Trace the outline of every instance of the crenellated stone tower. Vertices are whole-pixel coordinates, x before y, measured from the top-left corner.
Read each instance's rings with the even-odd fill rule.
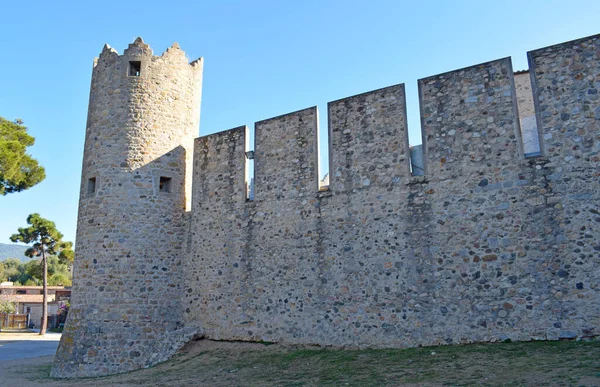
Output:
[[[192,160],[194,139],[198,134],[203,63],[201,58],[191,63],[176,43],[158,58],[140,37],[120,55],[107,45],[94,63],[85,142],[77,234],[77,256],[75,260],[72,307],[67,328],[63,335],[52,375],[56,377],[101,375],[144,367],[165,359],[199,330],[184,327],[180,297],[180,279],[188,228],[186,211],[190,208]]]

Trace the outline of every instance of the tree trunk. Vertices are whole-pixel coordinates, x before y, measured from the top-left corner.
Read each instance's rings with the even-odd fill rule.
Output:
[[[39,335],[45,335],[47,328],[47,321],[48,317],[47,306],[47,262],[44,247],[42,247],[42,254],[43,276],[43,296],[42,315],[42,319],[40,331]]]

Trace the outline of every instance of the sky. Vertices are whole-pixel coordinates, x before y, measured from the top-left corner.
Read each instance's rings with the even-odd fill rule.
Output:
[[[319,109],[321,144],[326,147],[327,102],[399,83],[406,84],[409,137],[412,146],[421,142],[417,88],[418,79],[511,55],[515,71],[527,69],[526,51],[600,33],[600,1],[528,1],[524,0],[470,1],[337,0],[267,1],[150,1],[129,2],[106,0],[101,2],[69,1],[53,2],[33,0],[27,2],[7,1],[2,3],[0,25],[0,116],[10,120],[21,118],[37,142],[28,152],[46,168],[47,179],[27,191],[0,197],[0,243],[10,243],[9,236],[25,225],[27,216],[35,212],[55,222],[67,241],[75,241],[78,200],[86,117],[93,60],[106,42],[120,53],[139,35],[159,55],[176,41],[192,60],[205,57],[200,133],[204,135],[244,125],[253,128],[254,122],[316,105]],[[326,148],[321,147],[322,174],[327,170]]]

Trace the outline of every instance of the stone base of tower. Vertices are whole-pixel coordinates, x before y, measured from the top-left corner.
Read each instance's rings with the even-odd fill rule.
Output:
[[[60,378],[95,377],[127,372],[149,367],[165,361],[172,357],[175,353],[187,343],[195,338],[203,336],[203,329],[196,327],[186,327],[170,331],[163,330],[161,326],[141,328],[137,326],[128,328],[107,325],[103,327],[96,327],[92,333],[83,319],[76,319],[68,323],[62,336],[51,373],[51,377]]]

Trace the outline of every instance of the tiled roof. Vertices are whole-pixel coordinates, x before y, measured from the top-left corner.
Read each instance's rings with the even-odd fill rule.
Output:
[[[0,285],[0,289],[16,289],[20,290],[39,289],[39,290],[43,289],[43,286],[24,286],[4,285]],[[59,286],[48,286],[49,291],[50,290],[71,290],[71,287]]]
[[[39,294],[40,295],[22,294],[13,294],[9,295],[0,295],[0,300],[23,303],[43,303],[43,295]],[[55,295],[48,295],[47,302],[55,302]]]

